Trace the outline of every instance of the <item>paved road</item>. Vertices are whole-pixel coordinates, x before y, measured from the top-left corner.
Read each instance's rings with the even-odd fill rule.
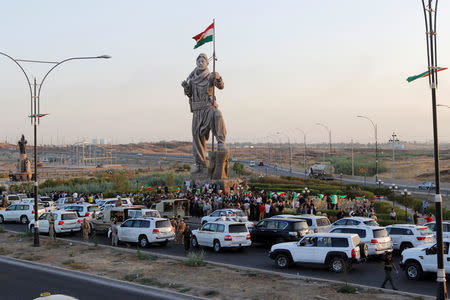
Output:
[[[373,260],[363,264],[357,265],[348,273],[344,274],[337,274],[330,272],[327,268],[323,267],[304,265],[300,265],[281,271],[287,273],[326,279],[345,281],[353,283],[378,287],[381,285],[384,277],[384,272],[380,261]],[[274,271],[280,271],[268,256],[268,249],[261,246],[252,245],[250,248],[239,251],[231,250],[220,253],[215,253],[210,249],[205,249],[205,259],[208,260],[233,265],[243,266]],[[411,281],[407,279],[403,272],[398,273],[393,276],[398,288],[403,291],[427,295],[434,295],[436,290],[435,276],[431,275],[420,281]],[[158,254],[166,254],[180,256],[185,256],[183,247],[174,243],[169,243],[166,247],[157,246],[153,246],[143,250]],[[26,225],[14,224],[4,224],[5,229],[23,232],[27,230]],[[98,240],[99,244],[110,244],[110,240],[103,236],[98,236]],[[79,234],[74,236],[63,236],[69,239],[80,240],[81,236]],[[399,257],[394,259],[398,263]]]
[[[81,276],[77,273],[48,267],[43,267],[30,263],[15,262],[4,258],[0,258],[0,287],[2,300],[33,299],[39,297],[41,293],[62,294],[71,296],[79,299],[86,300],[108,299],[109,300],[129,300],[152,299],[157,300],[180,299],[181,295],[172,295],[165,293],[156,292],[150,289],[137,287],[124,282],[113,282],[109,279],[105,279],[94,276],[85,275]]]

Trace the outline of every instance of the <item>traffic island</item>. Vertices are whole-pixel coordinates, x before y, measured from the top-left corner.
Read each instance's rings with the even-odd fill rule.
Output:
[[[205,262],[200,254],[192,254],[187,258],[170,257],[165,255],[157,255],[134,248],[120,248],[69,241],[63,239],[51,240],[43,235],[41,239],[41,247],[32,247],[32,238],[28,235],[6,232],[0,234],[0,255],[7,257],[39,263],[129,282],[140,285],[154,287],[200,297],[214,299],[345,299],[425,299],[426,297],[403,294],[366,287],[342,288],[343,283],[298,278],[294,275],[280,275],[275,272],[258,271],[247,268],[232,267],[221,264]]]

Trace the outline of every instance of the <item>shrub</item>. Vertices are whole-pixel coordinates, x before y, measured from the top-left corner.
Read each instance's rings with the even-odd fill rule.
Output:
[[[345,285],[339,287],[336,291],[339,293],[352,294],[356,293],[356,289],[353,287],[349,285],[345,284]]]
[[[187,255],[187,260],[184,261],[184,264],[188,266],[195,267],[200,267],[206,265],[206,264],[204,261],[204,251],[201,251],[200,254],[198,254],[191,252]]]

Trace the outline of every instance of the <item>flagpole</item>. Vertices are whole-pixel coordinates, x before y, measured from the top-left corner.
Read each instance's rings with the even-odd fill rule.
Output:
[[[216,60],[215,47],[215,20],[213,17],[213,72],[214,76],[213,83],[213,101],[215,102],[215,65]],[[212,152],[214,152],[214,131],[212,134]]]

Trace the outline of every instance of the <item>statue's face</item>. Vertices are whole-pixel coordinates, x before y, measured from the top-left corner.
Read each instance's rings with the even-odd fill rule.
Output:
[[[206,69],[208,65],[208,61],[202,56],[200,56],[197,60],[197,67],[201,70],[202,70]]]

